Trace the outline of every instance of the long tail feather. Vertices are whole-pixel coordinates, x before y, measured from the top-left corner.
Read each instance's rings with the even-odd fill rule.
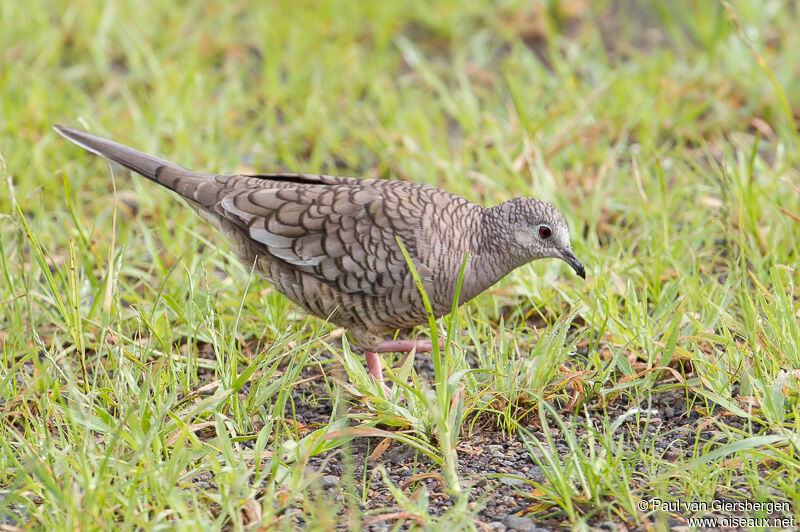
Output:
[[[179,166],[167,161],[159,159],[129,147],[88,133],[61,125],[54,125],[54,130],[72,142],[95,154],[115,162],[152,180],[156,180],[156,174],[161,166],[177,169],[184,169]]]
[[[187,199],[206,207],[214,203],[217,199],[216,194],[221,185],[214,179],[216,175],[190,171],[171,162],[157,158],[121,144],[78,130],[61,125],[54,125],[54,130],[72,142],[95,154],[115,162],[131,170],[176,192]]]

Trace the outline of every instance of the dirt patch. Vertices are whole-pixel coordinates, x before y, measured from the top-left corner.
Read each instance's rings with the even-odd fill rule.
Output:
[[[404,519],[403,529],[413,522],[397,503],[380,470],[384,468],[391,483],[412,500],[421,496],[425,487],[429,497],[429,514],[439,516],[452,507],[453,501],[447,492],[439,469],[427,457],[400,443],[376,438],[357,438],[348,446],[311,458],[306,466],[310,474],[317,475],[319,495],[339,506],[340,528],[348,528],[346,500],[352,501],[355,492],[360,510],[365,513],[365,530],[388,530]],[[459,476],[471,492],[470,509],[477,510],[476,527],[485,530],[555,530],[563,527],[567,517],[556,505],[547,503],[533,483],[547,484],[547,478],[536,458],[540,453],[533,445],[526,446],[521,433],[509,434],[475,426],[471,432],[464,428],[457,448],[459,455]],[[714,441],[725,443],[722,433],[712,429],[707,417],[690,407],[696,398],[688,397],[684,388],[653,395],[649,404],[635,404],[621,397],[605,408],[604,414],[612,421],[638,407],[646,415],[630,415],[613,434],[616,441],[624,436],[625,445],[632,449],[639,445],[654,449],[648,453],[666,463],[690,459],[696,449]],[[314,428],[324,425],[331,414],[327,388],[319,379],[298,386],[294,396],[294,421],[303,426]],[[636,529],[635,524],[604,513],[596,513],[594,502],[586,501],[583,505],[576,503],[592,525],[609,530]],[[581,417],[562,412],[564,422],[575,426],[579,441],[587,441],[592,423]],[[563,435],[552,423],[548,429],[556,451],[562,460],[572,451]],[[540,423],[526,419],[528,432],[541,443],[547,440]],[[415,366],[420,376],[429,375],[432,370],[428,357],[418,356]],[[287,517],[299,527],[305,524],[300,507],[287,509]],[[745,421],[727,416],[724,422],[740,429]],[[635,472],[645,478],[654,473],[639,463]],[[683,517],[676,516],[670,523],[676,526],[686,524]],[[353,478],[354,485],[345,487],[345,478]],[[316,370],[310,366],[303,372],[309,376]],[[378,453],[375,448],[380,445],[389,445]],[[380,458],[369,460],[372,453],[380,454]],[[358,403],[352,403],[351,409],[363,408]],[[308,397],[314,397],[313,405],[307,404]],[[607,494],[611,500],[618,494]]]

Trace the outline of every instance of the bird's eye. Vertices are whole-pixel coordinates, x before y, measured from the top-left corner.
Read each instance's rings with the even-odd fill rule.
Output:
[[[538,234],[541,239],[546,240],[550,238],[552,234],[552,231],[550,227],[546,225],[540,225],[538,229]]]

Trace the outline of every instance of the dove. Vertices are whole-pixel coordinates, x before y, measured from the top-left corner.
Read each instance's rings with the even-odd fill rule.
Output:
[[[271,173],[248,175],[195,172],[112,141],[61,125],[54,125],[55,131],[75,144],[170,189],[226,237],[239,259],[304,311],[346,329],[354,343],[364,351],[369,373],[389,396],[391,389],[385,384],[380,353],[429,352],[431,340],[386,339],[398,330],[410,328],[427,321],[424,303],[399,243],[403,244],[427,294],[434,313],[438,318],[451,310],[462,265],[466,261],[458,304],[467,302],[522,265],[543,258],[561,259],[585,280],[585,268],[573,251],[565,218],[551,203],[528,197],[517,197],[488,208],[436,187],[407,181],[293,173]]]

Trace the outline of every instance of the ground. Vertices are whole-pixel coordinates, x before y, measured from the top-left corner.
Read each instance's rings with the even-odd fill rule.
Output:
[[[798,9],[792,0],[671,1],[397,2],[92,2],[41,1],[0,3],[0,347],[0,530],[208,529],[543,530],[795,529],[800,513],[800,294],[797,265],[800,246],[800,92]],[[387,357],[396,391],[389,401],[366,375],[361,355],[335,326],[305,315],[239,263],[221,237],[170,193],[82,151],[52,132],[54,122],[84,128],[197,170],[227,172],[319,172],[430,183],[487,206],[524,194],[551,201],[565,214],[576,253],[588,268],[585,282],[558,261],[538,261],[520,268],[450,316],[399,334],[450,339],[437,353]]]

